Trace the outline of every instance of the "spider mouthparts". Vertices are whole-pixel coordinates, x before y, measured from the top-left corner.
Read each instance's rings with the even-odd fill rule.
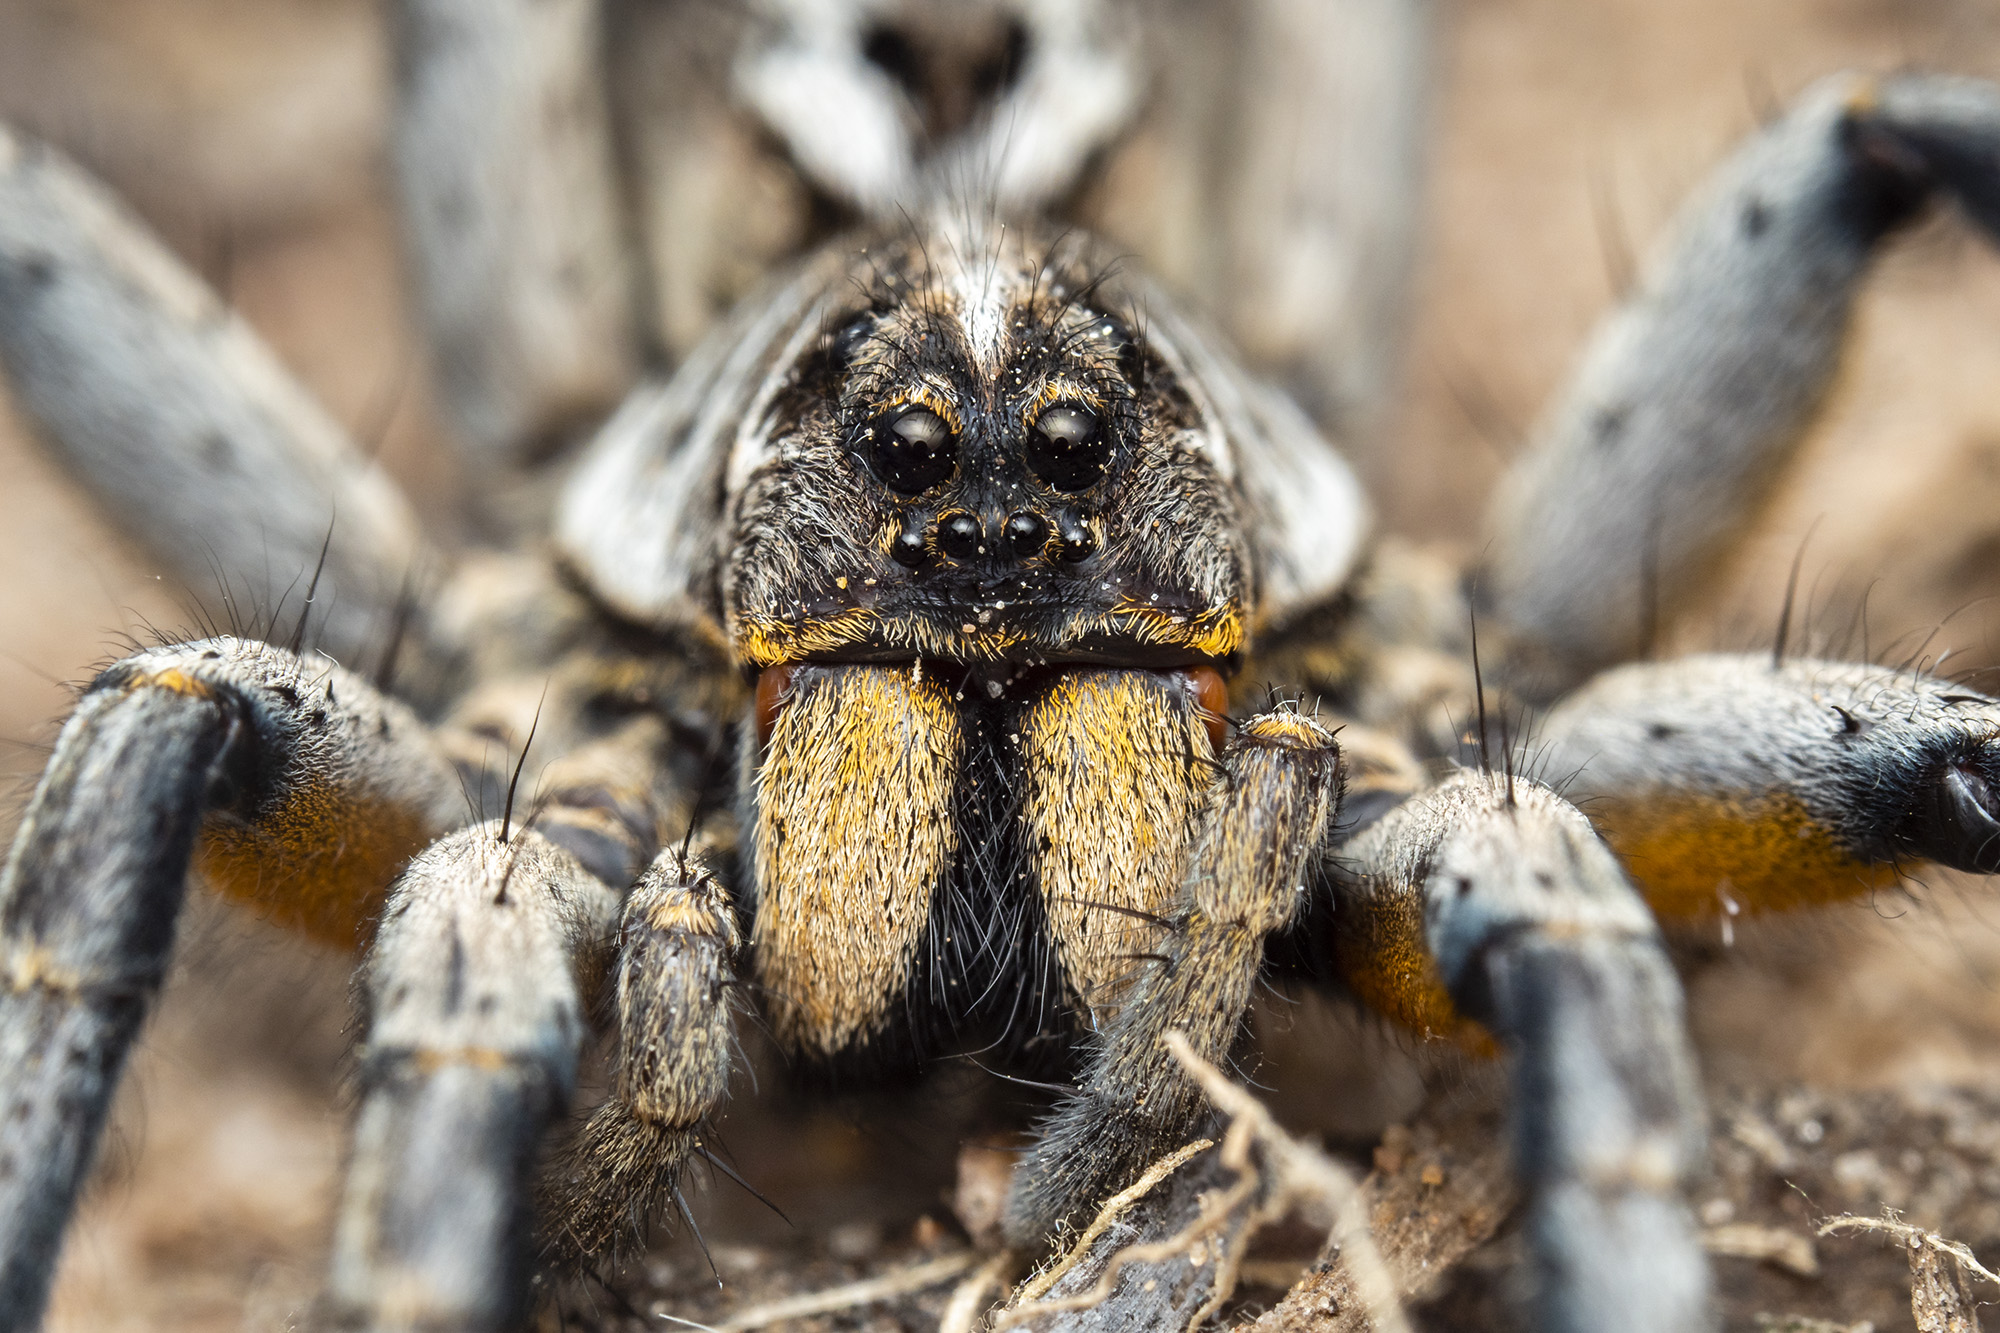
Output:
[[[796,663],[785,662],[766,667],[758,675],[755,690],[755,717],[759,747],[767,744],[780,711],[787,699],[791,682],[797,667]]]
[[[1958,870],[1990,874],[2000,870],[2000,798],[1982,775],[1968,766],[1956,764],[1947,767],[1931,794],[1924,831],[1926,845],[1921,850],[1931,858]]]
[[[1229,703],[1227,687],[1221,675],[1214,667],[1204,665],[1184,669],[1181,673],[1187,681],[1209,736],[1213,751],[1219,755],[1226,744],[1228,731]]]

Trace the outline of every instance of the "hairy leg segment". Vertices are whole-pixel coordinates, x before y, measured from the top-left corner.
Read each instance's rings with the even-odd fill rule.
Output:
[[[401,863],[465,814],[459,780],[417,718],[352,674],[260,643],[221,639],[139,653],[104,671],[85,692],[28,807],[0,880],[0,1068],[7,1070],[4,1143],[0,1143],[0,1326],[29,1329],[37,1323],[64,1224],[89,1165],[120,1069],[165,971],[190,862],[216,887],[312,934],[353,947]]]
[[[1706,1327],[1707,1276],[1682,1191],[1704,1160],[1704,1115],[1684,1025],[1680,989],[1650,915],[1612,854],[1576,809],[1536,782],[1463,771],[1391,812],[1333,855],[1335,951],[1351,984],[1380,1011],[1417,1030],[1481,1040],[1461,1025],[1476,1024],[1506,1051],[1512,1067],[1515,1163],[1529,1206],[1528,1227],[1536,1275],[1537,1327],[1565,1332],[1618,1327],[1669,1333]]]
[[[1691,604],[1771,494],[1824,400],[1846,341],[1854,299],[1881,244],[1939,199],[1954,202],[1990,237],[2000,225],[2000,90],[1982,81],[1921,75],[1874,78],[1843,74],[1815,85],[1787,112],[1745,143],[1684,210],[1633,298],[1600,328],[1529,452],[1508,478],[1489,515],[1493,541],[1479,587],[1499,631],[1509,636],[1515,685],[1545,699],[1596,671],[1649,651],[1656,629]]]
[[[1235,1043],[1263,962],[1263,942],[1303,907],[1311,862],[1321,850],[1339,799],[1339,753],[1329,728],[1304,713],[1279,709],[1244,721],[1218,759],[1219,781],[1151,956],[1140,957],[1115,1011],[1101,1020],[1078,1092],[1043,1125],[1038,1143],[1019,1167],[1009,1203],[1007,1225],[1016,1242],[1033,1244],[1127,1184],[1156,1159],[1186,1142],[1206,1117],[1204,1099],[1161,1042],[1168,1031],[1183,1031],[1197,1052],[1211,1061],[1226,1059]]]
[[[1988,875],[2000,870],[2000,702],[1936,677],[1864,664],[1718,654],[1624,667],[1602,675],[1558,705],[1540,729],[1550,772],[1575,773],[1568,787],[1628,867],[1661,920],[1726,931],[1735,917],[1817,906],[1892,888],[1925,862]]]
[[[496,821],[461,831],[425,849],[396,882],[361,977],[368,1029],[360,1056],[360,1099],[344,1195],[337,1219],[326,1303],[333,1326],[358,1329],[505,1328],[526,1317],[534,1228],[532,1183],[545,1134],[569,1104],[585,1025],[584,1006],[598,979],[590,973],[616,920],[620,895],[541,835]]]

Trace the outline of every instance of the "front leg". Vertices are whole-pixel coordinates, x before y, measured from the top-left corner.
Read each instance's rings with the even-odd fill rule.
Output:
[[[1165,936],[1142,964],[1103,1030],[1081,1088],[1052,1117],[1017,1173],[1008,1209],[1007,1228],[1016,1243],[1035,1244],[1136,1178],[1152,1161],[1190,1139],[1205,1115],[1203,1096],[1162,1042],[1168,1031],[1181,1030],[1197,1053],[1214,1062],[1226,1058],[1240,1030],[1264,956],[1264,940],[1289,922],[1301,907],[1311,861],[1321,849],[1337,805],[1340,779],[1338,751],[1330,729],[1293,709],[1278,709],[1245,721],[1220,759],[1223,779],[1206,815]]]
[[[0,881],[0,1117],[9,1127],[0,1151],[0,1329],[32,1329],[38,1322],[64,1224],[89,1164],[121,1067],[167,965],[190,860],[212,885],[328,942],[353,947],[402,862],[462,817],[464,797],[457,776],[416,716],[348,672],[259,643],[219,639],[141,652],[109,668],[86,690],[27,809]]]
[[[1529,1201],[1528,1231],[1536,1279],[1536,1327],[1556,1333],[1681,1333],[1709,1327],[1707,1273],[1682,1190],[1704,1157],[1702,1112],[1678,984],[1647,908],[1580,812],[1540,784],[1467,771],[1404,804],[1339,850],[1334,934],[1347,979],[1379,1010],[1422,1032],[1452,1031],[1480,1040],[1477,1024],[1509,1050],[1514,1065],[1514,1160]]]
[[[328,1298],[330,1322],[337,1328],[495,1330],[515,1326],[528,1311],[531,1175],[545,1130],[569,1103],[584,1026],[579,979],[617,911],[618,895],[561,848],[531,830],[496,821],[458,832],[423,852],[396,885],[362,976],[369,1026],[360,1061],[361,1098],[344,1195],[336,1223]]]

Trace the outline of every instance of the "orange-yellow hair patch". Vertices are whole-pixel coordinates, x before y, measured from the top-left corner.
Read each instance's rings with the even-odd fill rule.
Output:
[[[1895,865],[1855,860],[1794,796],[1784,793],[1742,799],[1687,793],[1654,792],[1592,800],[1587,810],[1595,827],[1620,856],[1654,913],[1664,919],[1697,921],[1721,916],[1792,910],[1848,899],[1897,882],[1899,871]]]

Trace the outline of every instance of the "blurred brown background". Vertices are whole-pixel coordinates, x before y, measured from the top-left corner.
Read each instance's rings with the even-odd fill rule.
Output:
[[[1915,66],[2000,77],[2000,4],[1992,0],[1462,0],[1441,7],[1430,209],[1404,399],[1388,445],[1363,461],[1391,526],[1426,535],[1458,535],[1612,293],[1616,275],[1732,141],[1815,76],[1838,69]],[[412,490],[433,523],[453,527],[453,466],[403,299],[382,159],[387,87],[382,6],[371,0],[0,0],[0,114],[63,145],[111,181],[258,326],[283,358]],[[345,963],[199,902],[184,961],[124,1091],[103,1166],[68,1246],[52,1330],[284,1328],[314,1286],[340,1151]],[[1882,265],[1864,304],[1848,373],[1799,475],[1685,644],[1743,646],[1770,633],[1787,564],[1816,520],[1805,566],[1820,626],[1843,631],[1837,593],[1869,584],[1873,644],[1951,619],[1930,652],[1956,645],[1955,665],[2000,662],[2000,603],[1974,600],[2000,593],[2000,262],[1950,218],[1907,239]],[[1910,902],[1862,904],[1800,928],[1753,934],[1693,982],[1696,1021],[1712,1081],[1873,1085],[2000,1078],[2000,908],[1979,885],[1938,882]],[[183,602],[35,451],[18,423],[0,413],[0,769],[28,780],[73,682],[130,634],[184,623]]]

